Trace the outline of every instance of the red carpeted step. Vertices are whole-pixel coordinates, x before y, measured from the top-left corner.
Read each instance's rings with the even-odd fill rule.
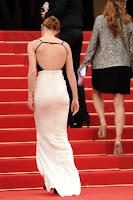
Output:
[[[23,55],[0,55],[0,65],[11,65],[24,64],[25,63],[25,59]]]
[[[0,66],[0,77],[27,77],[28,73],[28,68],[30,67],[26,66]]]
[[[0,78],[0,89],[27,89],[28,88],[28,84],[27,79],[26,77],[20,77],[18,78],[10,78],[12,79],[8,78]]]
[[[28,95],[28,90],[17,90],[19,91],[15,90],[2,90],[4,91],[0,91],[0,102],[8,102],[23,101],[27,101]]]
[[[86,76],[91,76],[92,74],[91,66],[89,64],[89,67],[87,69]]]
[[[85,157],[75,157],[75,164],[78,170],[94,170],[107,169],[111,169],[118,170],[119,168],[119,157],[117,156],[87,156]]]
[[[24,188],[30,188],[43,187],[44,183],[43,179],[42,178],[39,174],[19,174],[17,175],[0,175],[0,189],[7,189]]]
[[[27,102],[23,102],[19,103],[20,102],[15,103],[13,102],[11,103],[0,103],[0,115],[7,115],[22,114],[33,114],[33,112],[29,110],[28,105],[27,107]]]
[[[105,171],[107,172],[103,171],[105,172],[84,172],[80,173],[81,180],[81,184],[84,185],[107,185],[124,184],[133,184],[133,171]]]
[[[133,145],[133,141],[122,141],[123,154],[129,154],[133,153],[133,147],[132,149]],[[106,145],[106,150],[107,154],[112,154],[114,147],[114,142],[107,142]]]
[[[36,146],[36,144],[34,143],[16,143],[14,144],[0,144],[0,157],[14,157],[31,156],[35,156]],[[106,154],[106,142],[80,142],[76,141],[78,142],[69,142],[71,143],[74,155],[91,154]]]
[[[24,129],[19,130],[1,130],[0,133],[0,142],[23,142],[36,141],[36,130],[30,129]],[[91,129],[86,128],[82,129],[83,128],[75,129],[70,129],[69,127],[68,131],[68,135],[69,141],[76,140],[74,141],[81,140],[93,140],[93,134],[94,130],[90,128]]]
[[[24,90],[18,89],[20,90],[0,90],[0,102],[10,102],[27,101],[27,97],[28,95],[27,91],[29,90],[25,89]],[[86,101],[87,100],[92,100],[92,90],[85,90]],[[104,101],[105,100],[111,100],[113,99],[113,95],[111,94],[103,94]],[[131,94],[130,95],[126,95],[125,99],[128,100],[132,100],[133,98],[133,90],[131,90]]]
[[[120,159],[120,169],[133,169],[133,156],[121,156]]]
[[[87,48],[89,43],[83,43],[82,46],[81,53],[86,53]]]
[[[36,130],[30,129],[24,129],[19,130],[0,130],[0,143],[5,142],[23,142],[36,141]]]
[[[84,31],[83,34],[83,41],[90,41],[91,35],[92,35],[92,31]]]
[[[5,34],[4,36],[5,32],[5,31],[0,30],[0,41],[5,41]]]
[[[78,142],[69,142],[71,143],[74,155],[97,154],[113,154],[114,148],[114,142],[107,142],[103,141],[95,142],[80,142],[76,141]],[[17,143],[13,144],[0,144],[0,157],[14,157],[31,156],[35,156],[36,144],[34,143]],[[123,150],[123,154],[133,154],[133,150],[132,145],[133,145],[133,141],[122,141]]]
[[[4,53],[2,54],[7,53],[14,53],[14,45],[12,44],[7,43],[9,44],[6,43],[0,43],[0,53]]]
[[[1,103],[0,104],[0,115],[6,115],[23,114],[32,114],[32,113],[29,109],[27,105],[27,102],[22,102],[18,103],[20,102],[4,103],[5,102]],[[114,109],[113,102],[105,102],[105,113],[112,112],[114,112]],[[87,107],[87,111],[90,113],[96,113],[93,103],[94,102],[86,102]],[[125,111],[128,112],[133,112],[133,103],[132,101],[130,102],[125,102]],[[20,87],[20,86],[21,85],[17,86]]]
[[[23,54],[27,53],[27,47],[28,43],[14,43],[14,50],[16,54]]]
[[[1,130],[0,133],[0,142],[23,142],[36,141],[36,131],[32,129],[10,130],[10,129],[8,130]],[[68,129],[68,135],[69,141],[76,140],[74,141],[81,140],[103,140],[103,139],[98,138],[98,128],[83,128],[85,129],[80,128],[78,129]],[[130,128],[125,127],[123,132],[122,139],[132,139],[133,141],[133,126],[132,128],[128,127]],[[104,140],[113,140],[115,139],[115,128],[107,128],[107,134],[105,139]]]
[[[123,131],[122,138],[123,140],[128,139],[128,140],[131,139],[133,140],[133,127],[125,127]],[[106,137],[104,140],[114,140],[116,135],[116,133],[115,128],[107,128],[107,132]],[[100,138],[102,139],[98,138],[98,128],[94,128],[93,131],[93,139],[95,140],[99,140],[99,141],[104,139]]]
[[[28,88],[27,81],[27,77],[22,77],[24,78],[19,77],[13,78],[6,78],[2,77],[1,79],[0,77],[0,85],[1,89],[26,89]],[[84,87],[87,88],[92,88],[92,85],[90,77],[89,79],[85,78]],[[131,83],[131,87],[133,87],[133,83]]]
[[[34,120],[34,116],[32,115],[28,115],[22,116],[24,115],[20,116],[19,115],[15,116],[0,116],[0,128],[34,128],[35,126]]]
[[[75,164],[78,170],[100,170],[100,169],[104,170],[111,169],[118,170],[119,168],[119,157],[113,156],[88,156],[84,157],[74,157]],[[19,172],[34,172],[38,171],[36,163],[36,158],[21,158],[17,159],[1,159],[0,162],[0,173],[4,173]],[[128,160],[127,158],[128,166],[130,166],[129,158]],[[133,160],[133,155],[132,158]],[[123,163],[122,161],[121,163]]]
[[[129,184],[133,184],[133,172],[131,171],[111,171],[101,172],[97,171],[99,172],[80,172],[79,175],[80,173],[81,182],[82,186],[84,186],[91,185],[89,186],[96,185],[112,185]],[[22,188],[26,188],[43,187],[44,184],[43,179],[40,174],[18,174],[14,175],[0,175],[0,189],[9,189]],[[8,183],[7,181],[8,179]]]
[[[5,41],[31,41],[36,39],[40,37],[41,37],[41,32],[39,31],[5,31]]]
[[[31,41],[40,37],[41,37],[41,32],[39,31],[4,31],[6,32],[2,31],[0,33],[1,38],[0,36],[0,40],[2,38],[4,40],[3,34],[5,34],[5,41]],[[89,41],[91,36],[92,32],[88,31],[84,31],[83,34],[84,41]]]
[[[6,116],[2,115],[4,116],[0,116],[0,120],[1,122],[0,126],[1,130],[3,128],[34,128],[34,117],[31,115],[27,115],[23,116],[23,115],[18,116],[20,115],[12,116]],[[100,122],[99,123],[99,119],[97,115],[91,115],[90,118],[90,126],[99,126]],[[106,120],[108,125],[114,125],[114,115],[110,114],[108,115],[106,115]],[[126,120],[125,125],[132,125],[132,114],[126,114]]]
[[[0,120],[1,122],[0,126],[1,130],[3,128],[34,128],[34,119],[33,115],[24,115],[24,116],[22,115],[18,116],[20,115],[13,116],[15,115],[10,116],[6,116],[2,115],[4,116],[0,116]],[[91,115],[90,118],[90,126],[99,126],[100,122],[99,123],[99,119],[97,115]],[[108,125],[114,125],[114,114],[108,114],[110,115],[106,115],[106,120]],[[132,120],[132,114],[126,114],[126,118],[125,125],[133,125]]]

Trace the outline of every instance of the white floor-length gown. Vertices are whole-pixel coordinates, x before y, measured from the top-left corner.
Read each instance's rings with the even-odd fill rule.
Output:
[[[62,74],[62,70],[54,70],[56,71],[48,70],[43,70],[38,73],[34,94],[35,113],[34,115],[35,119],[37,139],[36,156],[37,166],[40,173],[44,179],[44,182],[47,190],[50,191],[51,188],[55,188],[60,196],[66,196],[79,195],[81,190],[81,186],[80,181],[79,174],[75,166],[73,156],[73,152],[70,143],[68,142],[67,129],[67,121],[69,109],[69,98],[64,78]]]

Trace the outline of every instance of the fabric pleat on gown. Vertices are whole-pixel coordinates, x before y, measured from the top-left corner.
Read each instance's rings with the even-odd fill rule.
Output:
[[[39,72],[36,82],[34,94],[34,99],[35,111],[34,115],[35,119],[37,139],[36,156],[37,166],[40,173],[44,179],[45,186],[49,192],[51,188],[55,188],[60,196],[66,196],[79,195],[81,190],[81,186],[80,181],[79,174],[75,166],[73,156],[73,152],[70,143],[68,142],[67,129],[67,123],[69,108],[69,97],[67,91],[66,84],[64,78],[62,74],[62,70],[54,70],[56,71],[48,70],[44,70]]]

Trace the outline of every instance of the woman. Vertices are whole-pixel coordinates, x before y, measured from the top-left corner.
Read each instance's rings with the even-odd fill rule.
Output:
[[[108,0],[104,11],[102,15],[97,17],[94,26],[90,43],[87,50],[86,55],[83,62],[78,71],[78,72],[83,68],[88,66],[91,60],[92,66],[92,73],[93,99],[94,105],[100,119],[101,126],[98,132],[98,137],[102,138],[106,137],[106,121],[104,113],[104,103],[102,98],[101,93],[113,93],[113,99],[115,111],[115,121],[116,131],[115,146],[114,153],[117,155],[121,155],[122,151],[121,138],[125,121],[124,102],[125,94],[130,94],[130,78],[133,82],[132,76],[132,72],[131,68],[133,65],[133,25],[131,17],[127,14],[126,9],[126,0]]]
[[[68,44],[55,37],[58,33],[60,29],[60,24],[57,18],[51,16],[44,21],[42,27],[42,37],[29,43],[28,46],[29,68],[28,79],[28,106],[34,113],[37,135],[37,144],[36,155],[37,165],[40,172],[45,181],[45,186],[48,191],[53,187],[56,194],[56,190],[60,196],[66,196],[79,195],[81,186],[78,172],[74,164],[73,155],[71,147],[68,141],[67,134],[67,122],[69,107],[69,97],[67,91],[66,84],[62,74],[62,68],[66,63],[66,68],[67,74],[72,91],[73,97],[71,108],[74,116],[79,110],[78,95],[76,83],[76,79],[74,74],[71,50]],[[35,85],[34,98],[34,108],[32,102],[34,85]],[[38,76],[35,84],[35,82],[37,71],[38,68]],[[38,62],[37,68],[35,67]]]

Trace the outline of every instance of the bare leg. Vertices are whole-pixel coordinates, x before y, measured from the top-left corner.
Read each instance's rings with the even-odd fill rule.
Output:
[[[104,104],[103,99],[101,93],[93,91],[93,103],[95,108],[100,120],[101,125],[99,130],[98,135],[100,138],[104,138],[106,135],[106,121],[104,111]]]
[[[125,122],[125,116],[124,101],[125,95],[121,94],[115,94],[113,99],[114,103],[115,113],[115,122],[116,132],[115,147],[117,152],[115,153],[117,154],[121,154],[122,152],[121,142],[121,138]]]

